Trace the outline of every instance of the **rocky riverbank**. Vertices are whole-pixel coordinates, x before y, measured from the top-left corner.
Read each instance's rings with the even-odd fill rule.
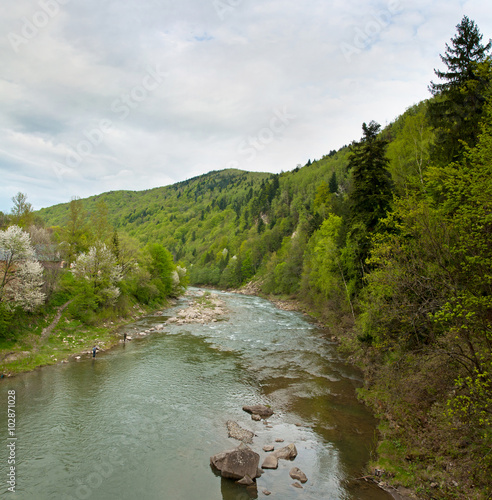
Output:
[[[168,319],[169,323],[183,324],[190,323],[199,323],[203,324],[218,321],[223,318],[227,312],[224,301],[219,298],[218,295],[208,291],[203,291],[201,290],[197,292],[187,292],[185,296],[192,297],[189,306],[179,311],[177,315]]]

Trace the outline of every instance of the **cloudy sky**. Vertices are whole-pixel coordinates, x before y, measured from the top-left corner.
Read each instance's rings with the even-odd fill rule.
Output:
[[[0,172],[0,210],[10,212],[12,196],[21,190],[36,209],[111,190],[139,190],[170,184],[213,170],[228,168],[273,172],[288,171],[361,137],[361,124],[374,119],[385,126],[412,104],[428,97],[427,85],[434,77],[433,68],[443,68],[439,58],[464,14],[476,21],[486,40],[492,36],[492,10],[484,0],[312,0],[306,3],[294,0],[2,0],[0,27]]]

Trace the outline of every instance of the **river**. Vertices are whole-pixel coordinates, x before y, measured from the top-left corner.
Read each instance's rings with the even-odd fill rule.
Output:
[[[227,437],[226,420],[233,420],[256,433],[252,447],[264,459],[263,444],[273,444],[277,447],[294,442],[299,454],[293,462],[279,460],[279,469],[266,471],[257,481],[259,498],[321,500],[388,500],[391,495],[357,478],[361,476],[376,441],[376,422],[367,409],[355,399],[355,388],[362,386],[361,373],[342,360],[325,334],[300,313],[279,310],[272,303],[257,297],[217,292],[226,305],[228,314],[220,321],[208,324],[168,324],[165,316],[158,315],[144,318],[122,330],[130,334],[165,323],[164,330],[127,342],[97,356],[41,369],[0,382],[1,408],[6,408],[8,391],[15,391],[16,430],[15,453],[16,492],[11,499],[34,500],[72,499],[115,500],[246,500],[252,497],[243,487],[215,475],[208,464],[211,455],[234,447],[239,443]],[[9,499],[7,476],[8,441],[6,411],[2,411],[0,434],[2,445],[0,494]],[[269,420],[271,427],[251,419],[241,406],[260,403],[270,405],[276,412]],[[293,465],[302,469],[309,479],[302,489],[293,488],[288,472]],[[163,314],[172,316],[190,300],[185,297]],[[262,491],[266,489],[273,493],[267,497]],[[281,445],[275,439],[285,439]]]

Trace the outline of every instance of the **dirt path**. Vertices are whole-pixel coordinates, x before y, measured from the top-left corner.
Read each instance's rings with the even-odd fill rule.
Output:
[[[33,352],[37,352],[39,349],[39,345],[51,334],[53,330],[56,326],[61,318],[63,311],[73,302],[73,298],[58,308],[58,311],[50,325],[44,328],[41,333],[40,337],[37,342],[33,349]]]

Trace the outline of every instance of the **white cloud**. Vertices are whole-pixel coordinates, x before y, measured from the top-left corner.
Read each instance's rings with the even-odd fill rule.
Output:
[[[114,189],[143,189],[172,183],[215,169],[236,166],[243,169],[279,172],[323,155],[361,136],[361,122],[374,119],[385,125],[412,104],[428,96],[427,87],[444,49],[465,12],[477,22],[486,39],[492,33],[491,11],[478,1],[365,1],[315,0],[306,5],[292,0],[221,2],[235,6],[218,13],[217,2],[153,0],[61,2],[50,0],[51,12],[41,8],[49,2],[27,0],[6,5],[0,22],[2,70],[0,81],[0,130],[1,210],[10,210],[12,196],[22,190],[36,208]],[[295,116],[281,131],[269,136],[269,123],[278,109]],[[344,43],[357,49],[349,58],[343,49]],[[261,139],[253,154],[250,141]]]

